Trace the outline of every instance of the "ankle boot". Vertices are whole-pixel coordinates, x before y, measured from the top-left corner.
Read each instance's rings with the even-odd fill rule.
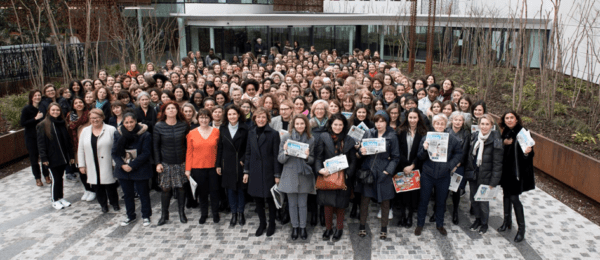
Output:
[[[299,234],[299,228],[292,228],[291,238],[292,240],[296,240],[298,238]]]
[[[521,206],[522,207],[515,208],[515,213],[517,220],[518,227],[518,231],[516,236],[514,240],[516,242],[520,242],[524,239],[525,231],[525,223],[523,207]]]
[[[453,208],[452,221],[454,225],[458,225],[459,224],[459,220],[458,211],[460,200],[460,196],[459,192],[455,192],[452,194]]]
[[[306,228],[300,228],[300,236],[302,240],[306,240],[308,236],[307,233]]]
[[[270,222],[267,228],[267,231],[266,236],[269,237],[273,235],[275,233],[276,227],[275,221],[271,221],[273,222]]]
[[[400,218],[398,224],[398,226],[403,227],[404,227],[406,222],[406,218],[405,209],[402,209],[400,214]]]
[[[239,213],[237,214],[239,214],[238,219],[239,217],[239,224],[243,226],[244,224],[245,226],[246,221],[245,216],[243,212]]]
[[[230,222],[230,227],[234,227],[237,223],[238,219],[238,213],[232,213],[232,216]]]
[[[185,208],[186,194],[184,190],[185,189],[179,189],[177,193],[178,208],[179,212],[180,222],[183,223],[187,223],[187,218],[185,214]]]
[[[166,224],[167,220],[169,220],[169,211],[171,195],[171,192],[162,192],[161,195],[161,204],[162,212],[161,217],[156,225],[159,226]]]
[[[452,217],[452,221],[454,225],[458,225],[459,224],[458,207],[455,207],[453,210]]]
[[[290,222],[290,216],[288,207],[286,204],[286,206],[282,208],[281,219],[281,224],[284,225]]]
[[[496,230],[499,232],[503,232],[507,230],[505,229],[511,229],[512,225],[512,207],[511,203],[510,198],[505,196],[504,198],[503,196],[504,219],[503,224]]]
[[[321,226],[323,226],[324,228],[325,224],[324,207],[325,206],[320,206],[319,209],[319,218]]]
[[[311,213],[310,225],[312,226],[316,226],[317,224],[317,214],[319,214],[315,211],[314,211],[312,212]]]
[[[357,214],[357,208],[358,208],[356,203],[353,203],[352,206],[350,216],[350,218],[356,218]]]
[[[413,212],[414,211],[410,210],[409,211],[406,222],[405,227],[407,228],[411,228],[413,224]]]

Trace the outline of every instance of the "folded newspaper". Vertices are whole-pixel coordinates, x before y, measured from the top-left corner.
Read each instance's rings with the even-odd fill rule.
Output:
[[[270,190],[271,194],[272,194],[275,205],[277,209],[280,209],[282,206],[284,202],[284,194],[278,190],[278,184],[275,184]]]
[[[194,198],[196,198],[195,194],[196,192],[197,187],[198,185],[194,179],[190,177],[189,180],[191,188],[192,193]]]
[[[324,165],[327,170],[328,170],[330,174],[343,170],[348,168],[349,166],[346,155],[345,154],[341,154],[341,155],[336,156],[324,161]]]
[[[519,133],[518,133],[516,137],[519,144],[524,153],[525,153],[525,149],[528,147],[533,147],[535,144],[535,142],[531,136],[530,132],[524,128],[523,127]]]
[[[497,188],[491,189],[491,186],[487,185],[480,185],[474,197],[474,201],[490,201],[494,200],[498,193],[499,189]]]
[[[356,126],[352,126],[348,132],[348,136],[349,136],[355,140],[356,142],[360,142],[362,139],[364,135],[365,131]]]
[[[370,130],[369,129],[365,123],[363,122],[361,122],[357,127],[366,132],[366,131]]]
[[[431,161],[438,162],[447,162],[447,155],[448,147],[449,133],[433,132],[428,132],[426,139],[429,145],[428,150],[429,157]]]
[[[285,130],[281,129],[283,130],[280,130],[278,131],[280,135],[280,138],[282,138],[287,135],[289,134],[289,132]]]
[[[297,157],[304,159],[308,157],[305,150],[309,149],[309,145],[308,144],[292,140],[288,140],[286,145],[287,145],[286,155]]]
[[[366,138],[362,140],[362,147],[366,148],[367,152],[363,155],[372,155],[374,154],[386,152],[386,145],[385,138]]]
[[[452,173],[449,189],[450,191],[457,192],[461,182],[463,178],[464,177],[460,175],[455,173]]]

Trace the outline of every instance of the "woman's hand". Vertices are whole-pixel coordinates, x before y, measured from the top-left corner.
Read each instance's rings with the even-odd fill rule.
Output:
[[[365,147],[361,147],[360,150],[360,151],[362,154],[366,154],[367,153],[367,149]]]
[[[288,141],[285,142],[283,147],[284,151],[287,151],[288,143]]]
[[[513,139],[511,138],[507,138],[509,139],[506,139],[503,141],[504,145],[511,145],[513,143]]]
[[[217,167],[216,170],[217,174],[220,175],[221,175],[221,167]]]
[[[384,171],[382,172],[386,175],[388,175],[390,174],[386,171]]]
[[[329,175],[329,172],[326,168],[322,168],[319,172],[320,174],[325,176]]]
[[[276,185],[277,184],[279,184],[280,178],[275,178]]]
[[[427,142],[426,140],[423,144],[423,146],[424,150],[428,150],[429,146],[428,140]]]
[[[122,169],[126,172],[130,172],[132,169],[129,165],[125,164],[123,166],[122,164]]]
[[[532,151],[532,147],[528,146],[528,148],[527,146],[524,152],[525,155],[527,155]]]
[[[406,175],[410,174],[413,170],[414,169],[414,165],[411,164],[411,165],[404,167],[403,171]]]
[[[240,165],[243,166],[244,166],[244,164],[241,160],[240,162]]]
[[[191,173],[190,171],[189,171],[185,171],[185,174],[189,180]]]
[[[305,153],[308,157],[310,154],[310,152],[308,148],[307,148],[305,152]]]
[[[163,165],[162,164],[158,164],[156,167],[156,171],[159,173],[162,173],[164,169]]]
[[[38,112],[34,119],[37,120],[41,119],[43,117],[43,113],[39,112]]]
[[[86,168],[84,167],[80,167],[79,170],[81,174],[86,174]]]
[[[243,182],[244,184],[248,183],[249,175],[248,174],[244,174],[243,178]]]
[[[45,166],[49,166],[49,162],[43,162],[42,164]]]

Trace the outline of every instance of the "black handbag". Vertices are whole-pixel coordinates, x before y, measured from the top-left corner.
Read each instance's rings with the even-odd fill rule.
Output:
[[[374,165],[377,155],[376,155],[370,168],[368,169],[360,169],[358,172],[358,179],[364,184],[372,184],[374,181],[374,176],[372,172],[372,168]]]

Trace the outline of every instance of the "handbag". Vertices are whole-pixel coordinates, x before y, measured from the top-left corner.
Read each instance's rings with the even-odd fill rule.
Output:
[[[368,169],[360,169],[358,172],[358,179],[364,184],[372,184],[374,181],[374,177],[371,169],[373,167],[377,157],[377,155],[376,155],[370,168]]]
[[[327,176],[320,175],[318,176],[316,181],[315,188],[318,190],[346,190],[347,188],[345,184],[345,175],[343,170],[334,173]]]

